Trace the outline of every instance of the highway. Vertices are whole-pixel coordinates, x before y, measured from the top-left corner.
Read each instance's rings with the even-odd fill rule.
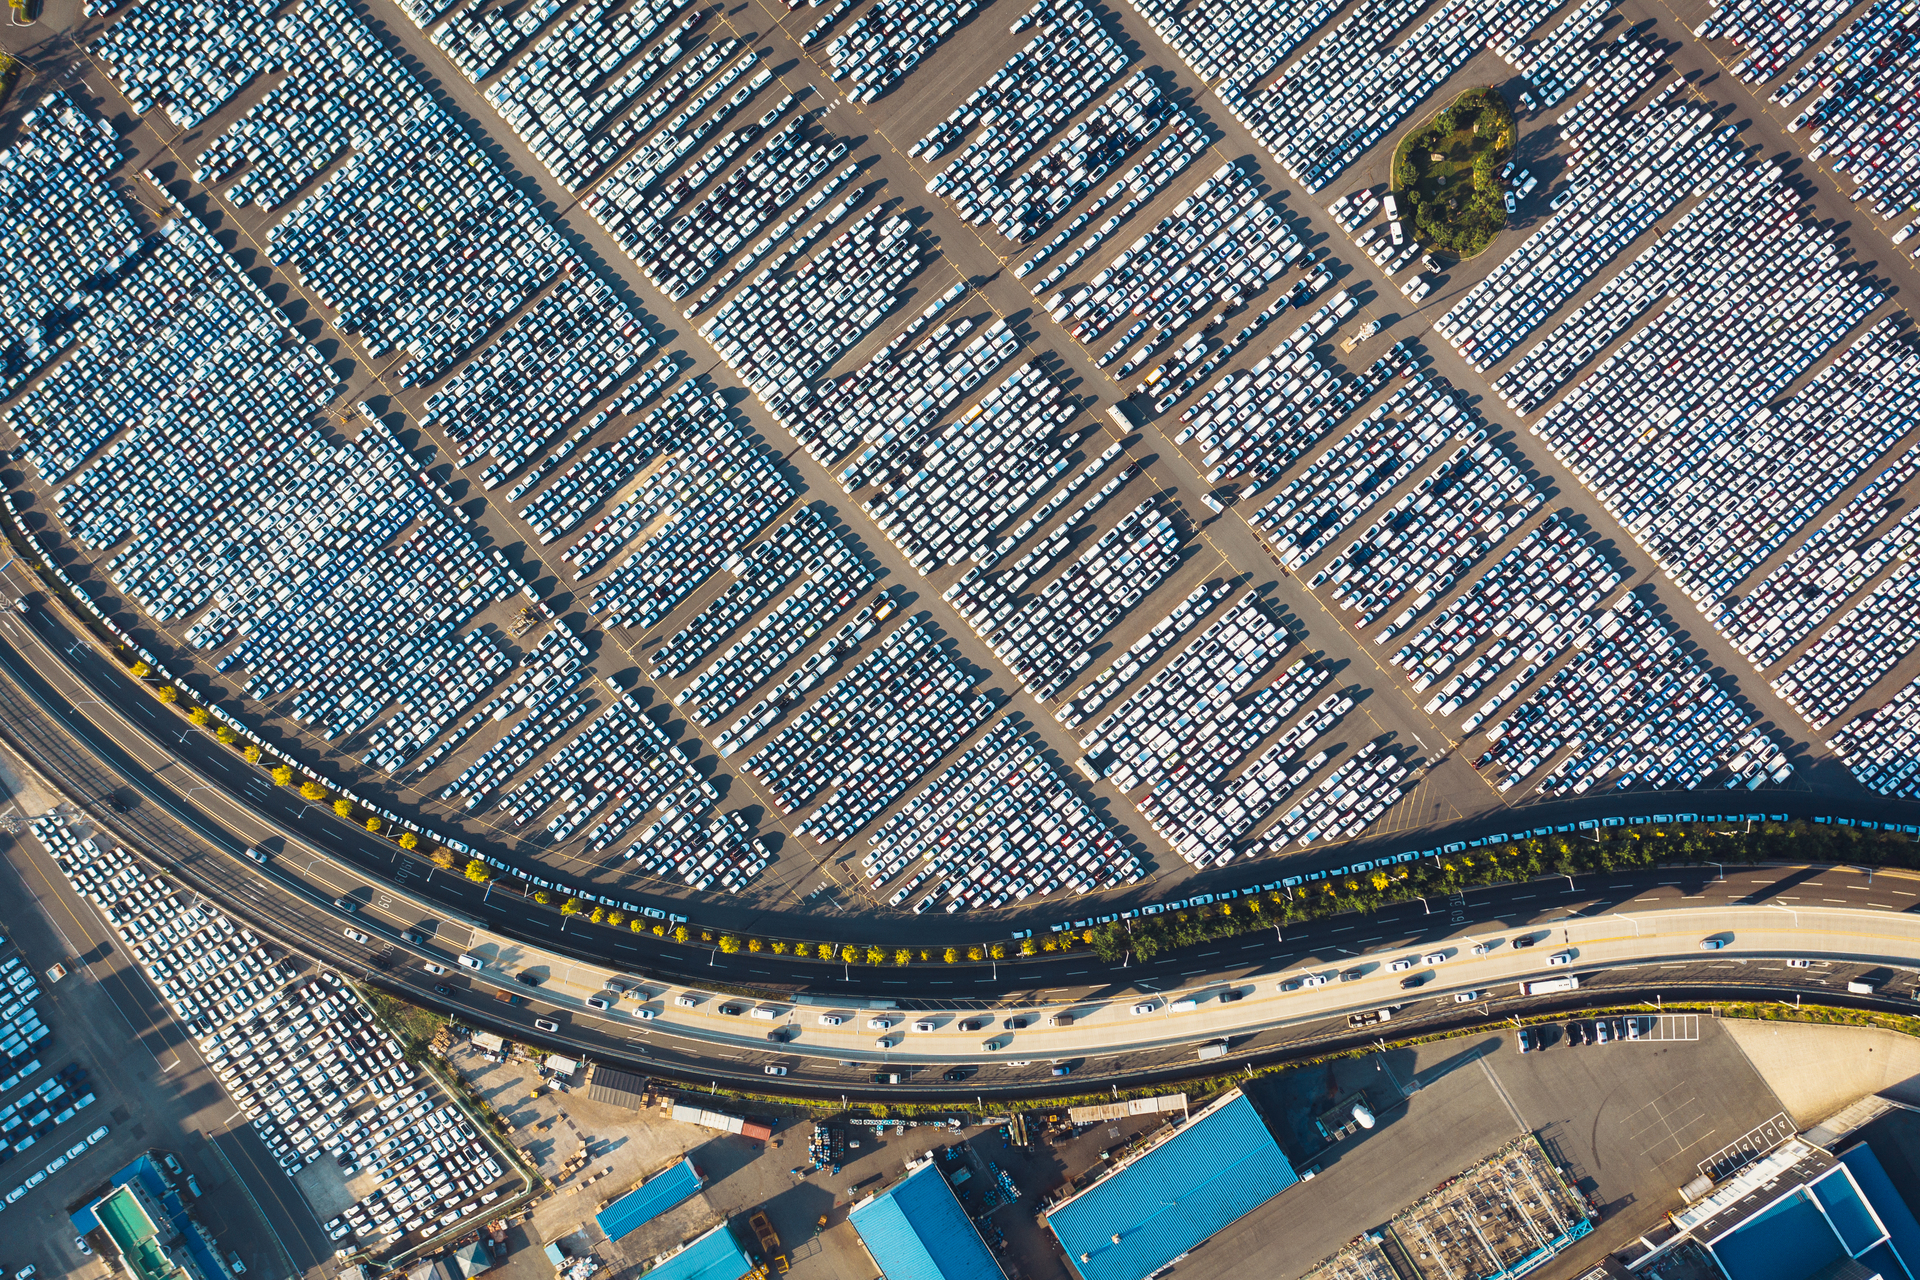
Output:
[[[1105,964],[1088,953],[989,968],[982,979],[965,967],[907,978],[854,969],[823,983],[821,966],[758,970],[764,959],[666,952],[609,966],[563,944],[535,945],[515,898],[448,880],[473,928],[452,913],[434,914],[398,890],[439,890],[440,884],[387,884],[364,866],[306,849],[282,827],[299,816],[282,793],[266,795],[265,813],[194,777],[159,742],[100,701],[94,714],[121,731],[109,734],[71,694],[87,692],[48,652],[44,610],[0,619],[0,728],[53,784],[87,806],[91,817],[211,899],[314,958],[503,1033],[600,1058],[638,1062],[657,1074],[828,1095],[901,1071],[915,1095],[1057,1093],[1053,1059],[1072,1068],[1075,1086],[1172,1078],[1195,1071],[1194,1045],[1226,1037],[1235,1062],[1271,1062],[1355,1040],[1348,1013],[1395,1005],[1394,1030],[1430,1029],[1548,1007],[1513,994],[1518,978],[1550,974],[1543,957],[1571,945],[1583,1000],[1665,993],[1829,998],[1860,972],[1905,968],[1920,952],[1920,877],[1833,868],[1673,868],[1478,889],[1450,902],[1414,903],[1157,957],[1151,964]],[[770,1024],[719,1009],[754,1005],[711,989],[750,981],[784,995],[776,1028],[795,1038],[774,1048],[765,1038]],[[613,974],[642,977],[658,1019],[636,1020],[631,999],[604,1016],[583,1003]],[[1391,960],[1445,951],[1426,986],[1406,992]],[[1283,994],[1280,981],[1358,967],[1362,977]],[[899,1004],[899,1027],[870,1029],[874,1001]],[[236,856],[249,843],[276,851],[267,870]],[[453,955],[471,951],[489,964],[478,977],[452,965]],[[984,1050],[989,1032],[960,1029],[991,1010],[998,1050]],[[1699,953],[1700,939],[1717,931],[1732,938],[1726,951]],[[343,937],[350,920],[376,938],[370,949]],[[1832,961],[1806,970],[1784,966],[1791,954]],[[1048,1014],[1073,1011],[1073,1027],[1046,1028]],[[494,998],[502,988],[528,998],[516,1008]],[[559,1023],[553,1036],[533,1031],[536,1016]],[[1470,989],[1493,993],[1460,1005],[1451,996]],[[922,1013],[936,1024],[931,1033],[908,1030]],[[1511,946],[1516,935],[1539,939],[1529,952]],[[885,1051],[874,1043],[882,1033],[905,1041]],[[841,1027],[821,1026],[820,1013],[844,1016]],[[420,967],[431,960],[451,970],[440,978]],[[1175,1012],[1168,1002],[1191,997],[1198,1007]],[[768,1079],[766,1065],[786,1066],[786,1079]],[[535,990],[514,980],[523,971],[541,981]],[[424,947],[403,939],[406,930],[426,935]],[[692,992],[693,1009],[672,999]]]

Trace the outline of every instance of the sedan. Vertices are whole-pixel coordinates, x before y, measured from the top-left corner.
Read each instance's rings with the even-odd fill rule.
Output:
[[[1431,965],[1438,965],[1445,962],[1449,957],[1448,953],[1442,952],[1433,952],[1425,954],[1422,958],[1424,964]]]
[[[68,1149],[65,1154],[67,1159],[72,1159],[84,1153],[88,1148],[90,1144],[83,1140],[78,1142]]]
[[[888,1030],[895,1024],[894,1020],[882,1017],[868,1019],[866,1026],[870,1029],[879,1030]]]
[[[1014,1030],[1024,1029],[1028,1024],[1028,1020],[1024,1017],[1010,1017],[1003,1020],[1003,1029]]]
[[[1484,993],[1476,990],[1456,993],[1453,997],[1454,1002],[1463,1004],[1473,1002],[1481,998]]]
[[[445,975],[448,971],[444,966],[431,962],[424,962],[422,967],[427,973],[435,975]]]
[[[1315,974],[1307,974],[1300,979],[1300,984],[1304,987],[1314,988],[1327,985],[1329,980],[1325,975]]]
[[[1789,959],[1785,962],[1787,967],[1804,969],[1811,968],[1813,962],[1808,959]]]
[[[845,1020],[842,1016],[833,1014],[821,1014],[818,1018],[818,1023],[823,1026],[838,1026],[843,1024]]]
[[[108,1126],[102,1125],[92,1132],[88,1134],[86,1140],[89,1145],[94,1145],[108,1136],[109,1130]]]
[[[787,1075],[787,1067],[780,1065],[766,1065],[764,1069],[765,1074],[772,1076],[779,1076],[783,1077]]]
[[[1156,1003],[1150,1001],[1136,1004],[1132,1007],[1131,1011],[1133,1015],[1140,1015],[1149,1014],[1155,1011],[1158,1007]]]
[[[537,1030],[548,1033],[557,1033],[559,1029],[558,1025],[555,1021],[548,1019],[536,1019],[534,1023]]]
[[[1699,945],[1699,949],[1706,951],[1710,951],[1722,949],[1726,946],[1726,940],[1721,938],[1709,938],[1703,940]]]

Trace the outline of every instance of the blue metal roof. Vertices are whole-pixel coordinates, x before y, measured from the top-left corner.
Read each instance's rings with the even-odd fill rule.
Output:
[[[1885,1171],[1876,1154],[1867,1142],[1862,1142],[1842,1153],[1839,1158],[1852,1174],[1857,1184],[1887,1229],[1892,1247],[1908,1277],[1920,1272],[1920,1224]],[[1889,1275],[1886,1280],[1899,1280],[1896,1276]]]
[[[754,1269],[754,1264],[723,1223],[647,1273],[648,1280],[739,1280]]]
[[[1048,1214],[1048,1222],[1084,1280],[1139,1280],[1210,1237],[1298,1180],[1252,1103],[1242,1096],[1197,1120],[1141,1158]]]
[[[610,1204],[596,1215],[597,1223],[610,1241],[617,1241],[701,1189],[700,1177],[689,1158],[662,1172],[631,1192]]]
[[[1005,1280],[1005,1276],[940,1171],[930,1163],[887,1192],[854,1209],[849,1217],[887,1280]]]

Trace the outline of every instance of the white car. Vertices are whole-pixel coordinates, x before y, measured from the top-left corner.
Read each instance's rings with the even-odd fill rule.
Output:
[[[68,1149],[65,1154],[67,1159],[72,1159],[86,1152],[90,1144],[84,1140],[78,1142]]]
[[[1449,957],[1447,953],[1438,951],[1425,954],[1422,958],[1422,962],[1427,965],[1438,965],[1444,963]]]
[[[1415,967],[1418,961],[1412,958],[1401,958],[1391,962],[1388,967],[1390,972],[1401,972]]]
[[[1132,1014],[1137,1015],[1149,1014],[1157,1010],[1158,1005],[1154,1002],[1144,1002],[1133,1005],[1131,1010]]]
[[[1548,966],[1563,966],[1570,965],[1574,957],[1572,951],[1562,951],[1550,955],[1547,959]]]
[[[697,1002],[694,997],[688,994],[675,995],[674,1002],[679,1007],[691,1008],[695,1007]]]
[[[894,1020],[882,1017],[868,1019],[866,1026],[870,1029],[881,1030],[888,1030],[895,1024]]]
[[[1785,962],[1787,967],[1804,969],[1813,967],[1810,959],[1789,959]]]
[[[87,1135],[86,1141],[89,1145],[93,1145],[104,1139],[109,1134],[109,1130],[108,1126],[103,1125]]]
[[[346,928],[342,931],[344,937],[351,941],[362,944],[368,944],[370,940],[367,934],[355,930],[351,928]]]
[[[838,1026],[843,1024],[846,1020],[842,1016],[833,1014],[821,1014],[818,1018],[818,1023],[823,1026]]]
[[[1319,987],[1327,985],[1329,980],[1325,975],[1315,974],[1309,974],[1301,977],[1300,982],[1303,987]]]
[[[914,1023],[912,1028],[915,1032],[922,1033],[931,1032],[935,1030],[935,1024],[930,1020],[919,1020]]]
[[[1456,993],[1453,997],[1454,1002],[1463,1004],[1472,1002],[1481,998],[1482,992],[1476,990]]]
[[[445,975],[448,971],[444,966],[431,962],[423,962],[423,968],[427,973],[435,975]]]
[[[649,1009],[642,1008],[635,1010],[633,1015],[636,1019],[645,1020],[654,1020],[658,1015],[656,1011]]]
[[[787,1067],[778,1065],[767,1065],[764,1069],[766,1075],[785,1077],[787,1074]]]

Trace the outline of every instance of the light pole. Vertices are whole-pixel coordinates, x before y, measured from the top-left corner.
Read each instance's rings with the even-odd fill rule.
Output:
[[[1569,886],[1568,893],[1573,893],[1577,892],[1573,877],[1569,874],[1562,873],[1568,881]]]
[[[1725,880],[1723,864],[1715,862],[1711,864],[1715,866],[1717,872],[1715,882],[1724,882]]]
[[[1632,917],[1617,913],[1613,913],[1616,917],[1627,921],[1634,928],[1634,932],[1636,939],[1641,936],[1637,921]]]

